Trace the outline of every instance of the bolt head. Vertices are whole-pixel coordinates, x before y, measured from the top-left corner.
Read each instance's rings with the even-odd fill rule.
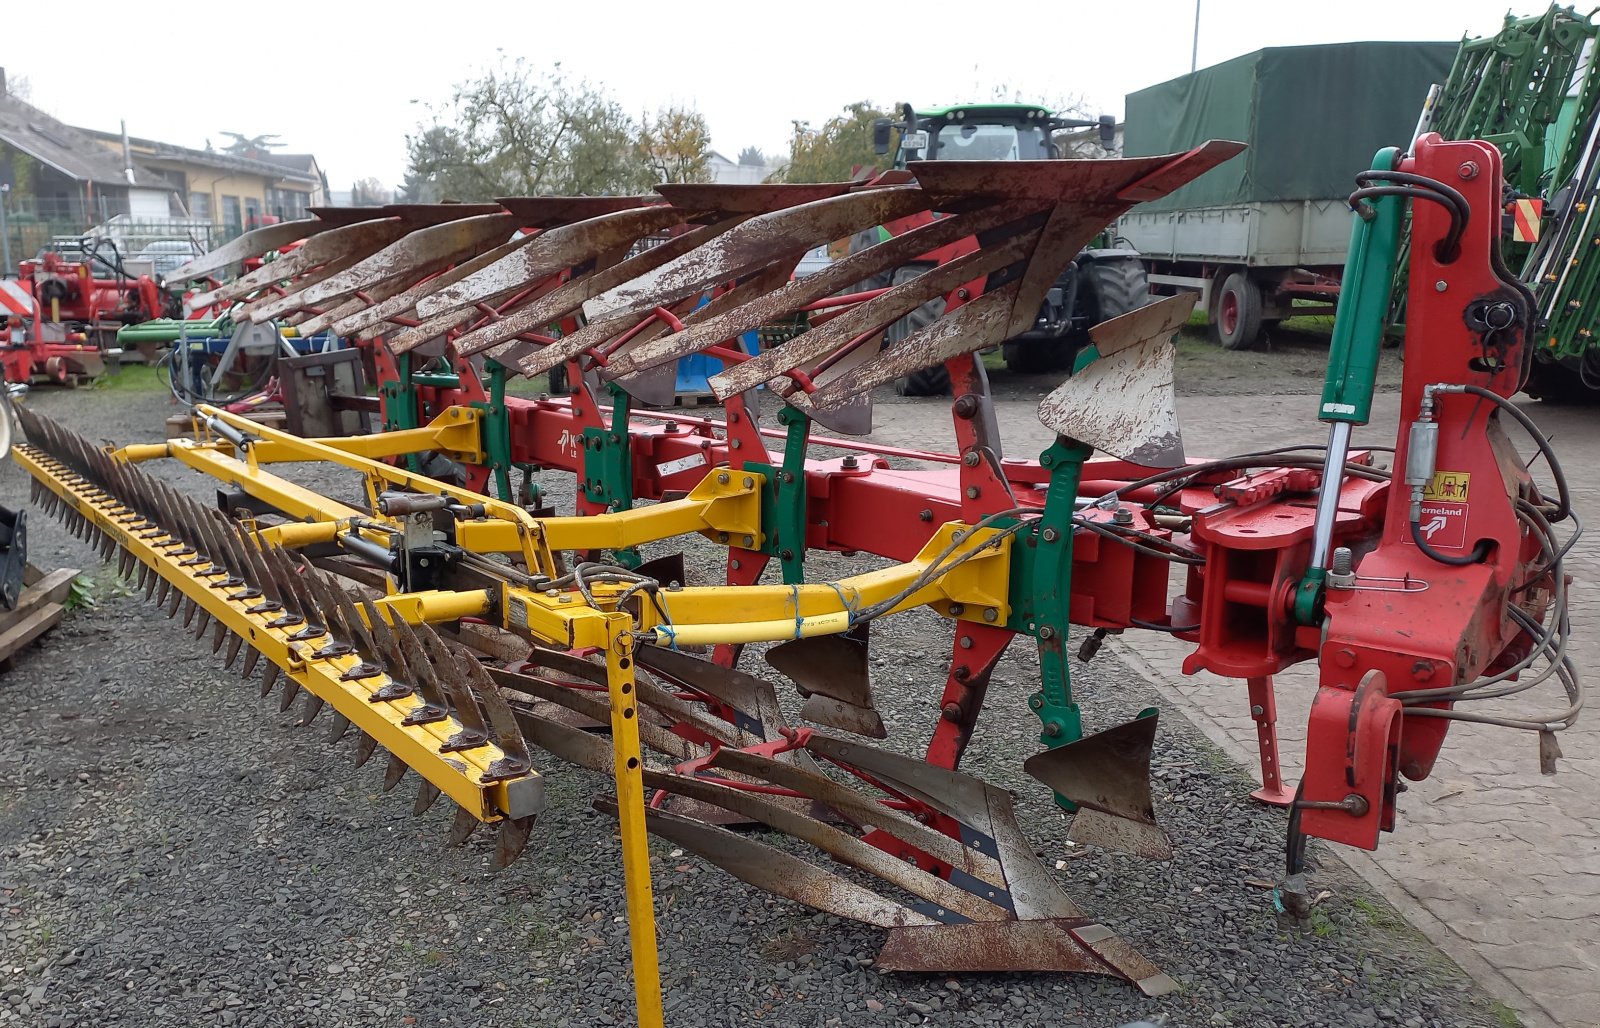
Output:
[[[1054,542],[1059,539],[1060,533],[1054,528],[1046,527],[1041,534],[1043,541],[1047,542]]]
[[[753,477],[749,476],[744,476],[742,485],[746,489],[754,488],[755,484]]]
[[[754,540],[753,536],[747,534],[742,537],[742,545],[747,548],[748,548],[754,545]]]
[[[971,637],[963,635],[958,639],[958,645],[963,649],[971,649],[974,644]]]
[[[993,623],[998,620],[998,609],[991,607],[984,609],[983,616],[985,622]]]
[[[1443,280],[1437,280],[1434,287],[1436,291],[1441,293],[1446,291],[1448,287],[1447,282]]]
[[[1051,625],[1043,625],[1038,630],[1039,638],[1046,640],[1054,638],[1056,634],[1056,630]]]
[[[718,473],[717,480],[718,484],[727,485],[730,480],[729,474],[725,473]]]
[[[981,459],[979,453],[975,450],[968,450],[963,455],[962,462],[965,466],[972,467],[977,465]]]

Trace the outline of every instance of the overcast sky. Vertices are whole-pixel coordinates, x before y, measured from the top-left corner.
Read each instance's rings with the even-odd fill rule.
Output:
[[[365,175],[395,185],[406,170],[406,135],[460,82],[504,55],[562,67],[605,88],[636,116],[671,103],[695,106],[708,120],[714,148],[733,158],[744,145],[785,154],[792,119],[820,123],[853,100],[931,105],[987,98],[997,84],[1047,99],[1083,95],[1094,113],[1122,114],[1124,94],[1189,71],[1195,10],[1194,0],[972,2],[890,2],[819,0],[694,5],[628,0],[571,4],[530,2],[252,4],[219,2],[181,8],[88,2],[72,5],[6,4],[0,66],[30,80],[33,104],[72,124],[113,131],[125,117],[130,134],[196,147],[225,144],[224,131],[280,134],[286,152],[314,152],[336,190]],[[1368,7],[1259,0],[1201,0],[1198,54],[1201,68],[1263,47],[1366,39],[1451,40],[1498,31],[1508,0],[1403,0]],[[71,24],[90,26],[87,49],[71,44],[85,33],[63,28],[64,9]],[[1545,10],[1533,0],[1509,0],[1519,16]]]

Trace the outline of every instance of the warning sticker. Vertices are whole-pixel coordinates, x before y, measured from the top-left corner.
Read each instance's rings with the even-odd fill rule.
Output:
[[[1468,501],[1471,474],[1466,472],[1435,472],[1424,488],[1423,496],[1424,500],[1444,500],[1464,503]]]
[[[1462,548],[1466,546],[1467,504],[1455,502],[1425,502],[1421,508],[1420,532],[1429,544],[1436,548]]]

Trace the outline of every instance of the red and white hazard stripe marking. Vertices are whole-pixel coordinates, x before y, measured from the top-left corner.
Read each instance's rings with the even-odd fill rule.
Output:
[[[1540,237],[1543,201],[1536,199],[1521,199],[1513,202],[1511,209],[1513,220],[1513,241],[1521,243],[1537,242]]]
[[[18,316],[26,318],[34,318],[37,309],[34,298],[28,290],[18,281],[7,279],[0,279],[0,316]]]

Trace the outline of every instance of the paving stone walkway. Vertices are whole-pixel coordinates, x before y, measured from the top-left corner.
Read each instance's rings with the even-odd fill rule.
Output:
[[[1453,726],[1433,775],[1401,796],[1399,826],[1374,855],[1337,846],[1338,855],[1369,881],[1420,929],[1529,1024],[1589,1028],[1600,1026],[1600,709],[1594,709],[1560,740],[1565,757],[1555,778],[1539,775],[1535,738],[1526,732],[1462,724]],[[1591,528],[1568,558],[1574,662],[1592,687],[1600,657],[1600,409],[1554,408],[1530,400],[1523,407],[1552,439],[1573,488],[1575,508]],[[1113,645],[1119,656],[1141,669],[1203,730],[1241,763],[1257,765],[1256,734],[1242,682],[1203,673],[1186,677],[1178,670],[1191,645],[1143,631]],[[1325,430],[1314,421],[1314,396],[1181,397],[1178,406],[1190,455],[1208,456],[1325,439]],[[949,408],[938,402],[881,405],[873,440],[893,445],[950,450]],[[1297,781],[1304,751],[1305,725],[1315,687],[1316,667],[1307,663],[1276,677],[1284,778]],[[1037,401],[1003,400],[996,403],[1008,454],[1035,456],[1050,439],[1034,417]],[[1357,444],[1393,445],[1399,396],[1387,393],[1376,401],[1373,425],[1356,433]]]

